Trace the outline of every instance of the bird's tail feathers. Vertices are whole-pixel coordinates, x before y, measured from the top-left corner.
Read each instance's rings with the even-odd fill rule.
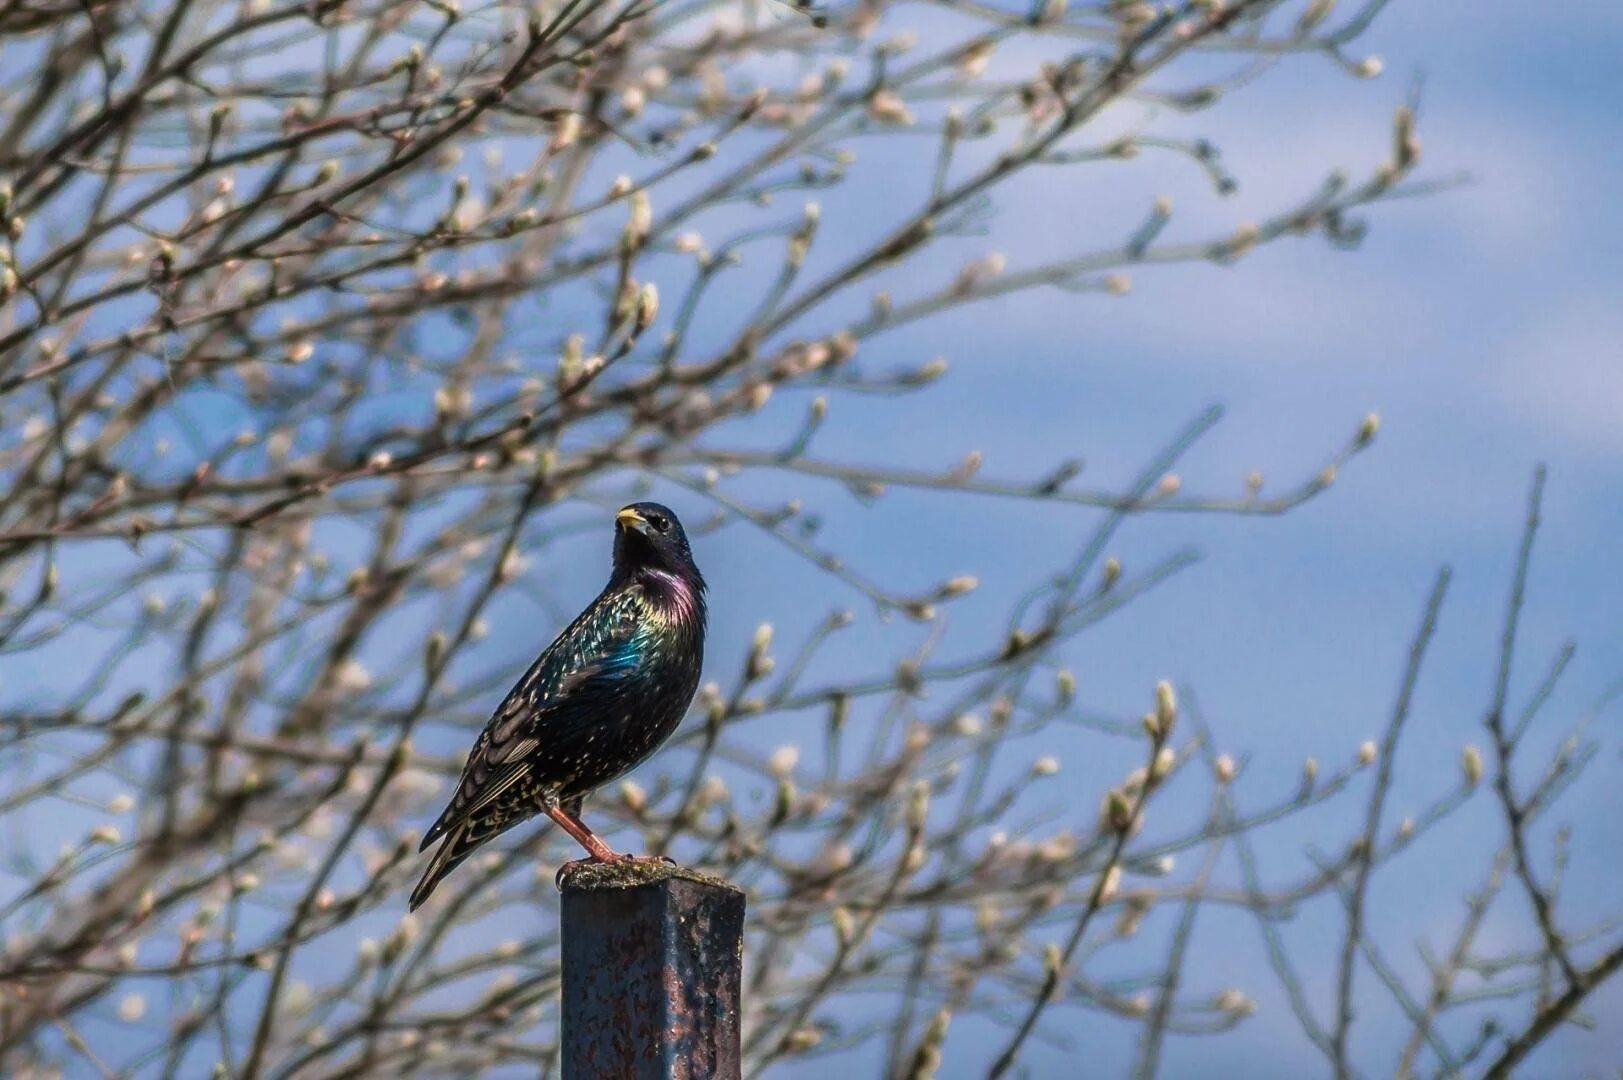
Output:
[[[440,881],[469,856],[482,840],[469,838],[469,825],[465,822],[446,836],[410,897],[409,910],[415,911],[425,903]]]
[[[410,898],[410,910],[414,911],[426,901],[441,880],[463,862],[480,846],[524,821],[529,819],[528,815],[476,816],[461,820],[445,832],[443,841]]]

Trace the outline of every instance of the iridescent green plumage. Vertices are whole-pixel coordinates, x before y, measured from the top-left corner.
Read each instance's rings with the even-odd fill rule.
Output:
[[[645,760],[675,731],[698,685],[706,620],[704,586],[675,515],[657,504],[642,503],[622,510],[616,536],[614,573],[601,595],[544,651],[501,704],[473,747],[452,801],[424,837],[422,850],[442,838],[444,842],[410,900],[413,909],[423,904],[438,882],[479,846],[509,828],[542,812],[553,816],[600,858],[592,836],[568,807]]]

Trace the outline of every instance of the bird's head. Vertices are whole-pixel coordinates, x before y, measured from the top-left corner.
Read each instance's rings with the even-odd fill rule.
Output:
[[[638,502],[622,508],[616,515],[614,560],[617,570],[631,572],[645,569],[665,572],[693,582],[702,588],[704,583],[694,562],[689,544],[681,523],[669,508],[655,502]]]

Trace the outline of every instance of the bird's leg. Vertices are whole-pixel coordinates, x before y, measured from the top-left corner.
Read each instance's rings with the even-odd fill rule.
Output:
[[[674,863],[670,858],[659,856],[642,856],[616,853],[581,820],[577,811],[573,813],[564,807],[548,803],[544,812],[587,850],[592,859],[566,862],[558,870],[557,879],[561,882],[566,873],[573,867],[585,862],[618,863]]]
[[[545,807],[545,812],[567,833],[585,848],[594,860],[607,863],[621,862],[628,857],[615,852],[599,837],[576,816],[555,803]]]

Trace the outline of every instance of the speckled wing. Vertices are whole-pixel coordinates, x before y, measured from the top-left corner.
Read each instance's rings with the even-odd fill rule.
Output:
[[[476,742],[450,804],[424,836],[420,852],[463,823],[476,817],[521,779],[530,768],[536,751],[551,737],[562,738],[575,729],[596,722],[635,673],[639,658],[637,634],[642,607],[639,589],[602,594],[542,654],[504,700]]]

